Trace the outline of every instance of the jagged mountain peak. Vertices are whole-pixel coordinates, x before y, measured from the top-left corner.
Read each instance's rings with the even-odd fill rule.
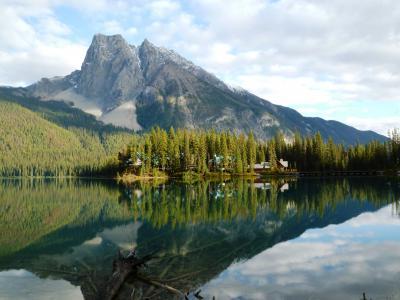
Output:
[[[121,34],[107,35],[100,33],[98,33],[94,35],[92,39],[92,43],[90,44],[102,44],[114,42],[118,41],[125,42],[126,42],[122,35]]]
[[[120,59],[127,59],[131,58],[133,49],[124,38],[120,35],[113,35],[109,36],[101,34],[96,34],[93,38],[91,43],[88,49],[83,63],[81,69],[83,69],[86,65],[90,63],[95,63],[99,61],[97,60],[104,61]]]
[[[144,55],[144,53],[152,55],[157,56],[160,62],[165,63],[168,61],[176,63],[181,66],[187,68],[202,69],[194,64],[194,63],[180,55],[180,54],[173,50],[158,46],[149,41],[146,37],[143,42],[138,46],[139,53],[143,53],[141,54]]]
[[[355,141],[365,142],[374,139],[385,139],[378,134],[360,131],[344,124],[331,122],[316,118],[305,118],[293,109],[273,104],[250,93],[245,90],[231,87],[216,77],[172,50],[157,46],[146,39],[138,46],[130,45],[120,34],[114,35],[95,34],[80,70],[74,71],[69,75],[51,80],[42,80],[28,87],[27,93],[45,100],[57,100],[66,102],[93,114],[105,122],[134,129],[146,129],[156,125],[166,128],[175,127],[228,129],[246,133],[252,130],[259,138],[268,138],[280,131],[290,138],[297,130],[305,136],[320,131],[325,138],[332,136],[336,142],[351,143]]]
[[[103,111],[110,111],[127,101],[132,100],[139,94],[139,90],[143,84],[143,79],[140,68],[140,62],[138,57],[136,48],[129,45],[125,39],[120,35],[115,35],[109,36],[100,34],[96,34],[93,38],[92,43],[87,52],[81,68],[79,81],[77,85],[77,93],[99,104]]]
[[[155,47],[155,45],[146,38],[145,38],[141,44],[140,43],[140,47]]]

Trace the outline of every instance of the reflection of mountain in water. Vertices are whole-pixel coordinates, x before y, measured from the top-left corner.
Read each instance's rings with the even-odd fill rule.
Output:
[[[325,181],[306,181],[292,182],[290,190],[283,193],[274,193],[274,186],[268,194],[261,190],[257,190],[250,184],[243,187],[245,200],[237,195],[233,197],[240,203],[248,203],[248,212],[255,213],[249,218],[242,218],[233,222],[228,217],[228,221],[219,221],[181,226],[165,225],[159,231],[150,223],[144,223],[139,230],[137,242],[141,251],[145,253],[155,248],[159,249],[163,258],[152,266],[152,272],[156,274],[168,274],[164,277],[183,289],[187,289],[194,285],[200,286],[217,275],[235,261],[239,260],[248,259],[280,242],[296,238],[309,228],[316,228],[341,223],[366,211],[373,211],[395,199],[395,195],[389,186],[383,181],[379,183],[374,181],[367,185],[365,179],[348,181],[337,180]],[[214,215],[237,214],[235,210],[229,207],[220,207],[214,203],[206,215],[214,221]],[[146,243],[147,237],[159,234],[161,230],[161,235],[155,242]],[[256,202],[258,209],[251,209]],[[157,216],[157,211],[152,213]],[[191,207],[187,203],[185,207]],[[196,207],[195,203],[191,204]]]
[[[157,251],[159,258],[151,262],[146,272],[184,290],[204,284],[228,267],[232,262],[249,258],[278,243],[295,238],[308,229],[343,222],[365,211],[373,211],[399,198],[399,191],[382,178],[370,180],[364,178],[348,180],[302,180],[289,182],[290,189],[280,193],[281,182],[271,182],[270,188],[266,189],[247,181],[241,181],[220,183],[204,182],[192,185],[176,184],[154,185],[139,183],[123,190],[97,183],[70,182],[61,184],[9,185],[2,189],[1,206],[12,212],[14,222],[20,220],[16,225],[9,225],[10,237],[2,237],[0,266],[3,270],[22,268],[30,270],[43,277],[63,278],[81,287],[88,299],[93,292],[91,285],[102,285],[111,272],[112,261],[118,249],[127,249],[136,245],[141,255]],[[31,233],[21,236],[13,241],[12,236],[27,226],[31,227]],[[0,221],[2,227],[11,217],[2,212]],[[128,222],[134,216],[139,222]],[[82,273],[91,275],[84,277],[77,275]],[[13,208],[12,201],[17,204]]]

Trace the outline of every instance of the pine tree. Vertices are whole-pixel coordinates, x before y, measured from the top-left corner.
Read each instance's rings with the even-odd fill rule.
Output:
[[[254,137],[253,132],[250,132],[247,141],[247,153],[248,161],[250,168],[250,173],[254,173],[254,165],[256,161],[256,143]]]
[[[243,165],[243,173],[247,173],[248,171],[248,166],[249,166],[248,162],[247,153],[247,149],[245,141],[245,138],[242,134],[239,139],[239,143],[241,154],[242,161]]]
[[[203,133],[200,134],[199,143],[199,148],[198,152],[199,154],[199,158],[198,162],[197,167],[201,175],[207,172],[207,150],[206,135]]]
[[[221,149],[222,163],[224,170],[227,170],[229,165],[229,155],[228,151],[227,142],[225,134],[226,133],[222,133],[221,135],[220,144]]]
[[[277,169],[277,158],[275,149],[276,149],[275,141],[273,140],[271,140],[268,146],[268,151],[269,163],[271,171],[276,171]]]
[[[153,165],[152,164],[152,145],[151,141],[149,137],[146,137],[145,142],[145,154],[144,161],[145,167],[144,172],[146,173],[150,173],[152,169]]]
[[[189,133],[185,130],[183,134],[184,134],[183,159],[183,164],[182,168],[187,171],[191,162],[190,147],[190,140]]]
[[[240,174],[244,173],[243,172],[243,163],[241,155],[240,146],[238,145],[236,146],[235,157],[235,173]]]
[[[168,150],[168,138],[167,134],[165,130],[160,130],[160,145],[159,143],[160,150],[159,148],[160,156],[160,163],[162,170],[165,170],[167,164]]]

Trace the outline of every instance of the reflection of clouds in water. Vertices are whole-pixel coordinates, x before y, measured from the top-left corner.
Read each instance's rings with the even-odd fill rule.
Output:
[[[12,270],[0,272],[0,299],[5,299],[26,300],[24,299],[36,300],[59,299],[57,300],[72,299],[83,299],[80,288],[72,285],[68,282],[64,280],[41,279],[29,272],[24,270]]]
[[[400,219],[397,214],[397,210],[396,205],[391,204],[385,207],[374,213],[370,212],[364,213],[358,218],[353,218],[347,222],[350,226],[359,227],[361,226],[384,225],[400,226]]]
[[[75,287],[65,280],[59,280],[43,279],[25,270],[9,270],[11,271],[0,272],[0,300],[7,299],[58,299],[84,299],[79,287]],[[84,242],[80,245],[73,247],[68,251],[57,254],[43,255],[38,258],[36,263],[39,267],[58,266],[62,265],[71,266],[75,265],[79,261],[96,260],[96,257],[101,257],[105,255],[102,251],[102,244],[107,243],[111,243],[122,249],[131,249],[136,243],[138,233],[141,223],[137,222],[116,226],[110,229],[106,229],[98,234],[93,238]]]
[[[95,237],[95,238],[88,240],[83,243],[83,245],[88,245],[97,246],[101,244],[103,240],[102,239],[101,237]]]
[[[119,247],[119,248],[127,250],[131,249],[136,246],[136,242],[138,233],[138,229],[140,228],[141,224],[139,221],[134,223],[130,223],[125,225],[117,226],[111,229],[106,229],[102,232],[98,234],[102,239],[106,241],[111,242]]]
[[[278,244],[254,257],[246,262],[234,264],[205,286],[205,294],[215,295],[217,299],[232,299],[241,297],[248,299],[359,299],[363,292],[367,292],[368,296],[374,299],[385,296],[392,296],[392,299],[400,299],[400,291],[397,286],[400,278],[400,219],[392,213],[393,206],[390,205],[374,213],[365,213],[340,225],[331,225],[321,229],[310,229],[297,239]]]
[[[97,255],[98,256],[101,250],[104,243],[110,243],[115,245],[119,248],[125,250],[129,250],[136,246],[136,242],[139,229],[141,225],[140,221],[128,224],[116,226],[110,229],[106,229],[98,234],[93,238],[84,242],[77,246],[73,247],[67,252],[41,256],[41,260],[47,258],[53,261],[57,261],[58,264],[73,265],[75,261],[80,260],[84,261],[88,258],[93,258]]]

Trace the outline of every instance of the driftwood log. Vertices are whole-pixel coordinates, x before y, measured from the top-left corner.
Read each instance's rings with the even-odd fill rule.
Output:
[[[121,288],[129,277],[155,287],[164,289],[170,293],[175,294],[178,298],[187,300],[192,299],[204,299],[200,294],[200,290],[196,292],[189,293],[185,293],[167,284],[151,278],[148,278],[138,272],[141,267],[145,266],[146,263],[153,258],[153,255],[147,255],[141,258],[136,255],[136,251],[132,250],[127,256],[123,256],[119,251],[118,256],[113,262],[113,272],[111,276],[103,289],[100,289],[97,293],[96,299],[101,300],[111,300],[116,298]]]
[[[113,272],[105,287],[105,290],[99,291],[97,299],[106,300],[112,300],[117,296],[120,289],[129,276],[136,275],[139,268],[145,265],[146,262],[150,260],[153,256],[149,255],[139,258],[137,256],[135,250],[132,250],[127,256],[123,256],[119,251],[118,256],[113,262]]]

